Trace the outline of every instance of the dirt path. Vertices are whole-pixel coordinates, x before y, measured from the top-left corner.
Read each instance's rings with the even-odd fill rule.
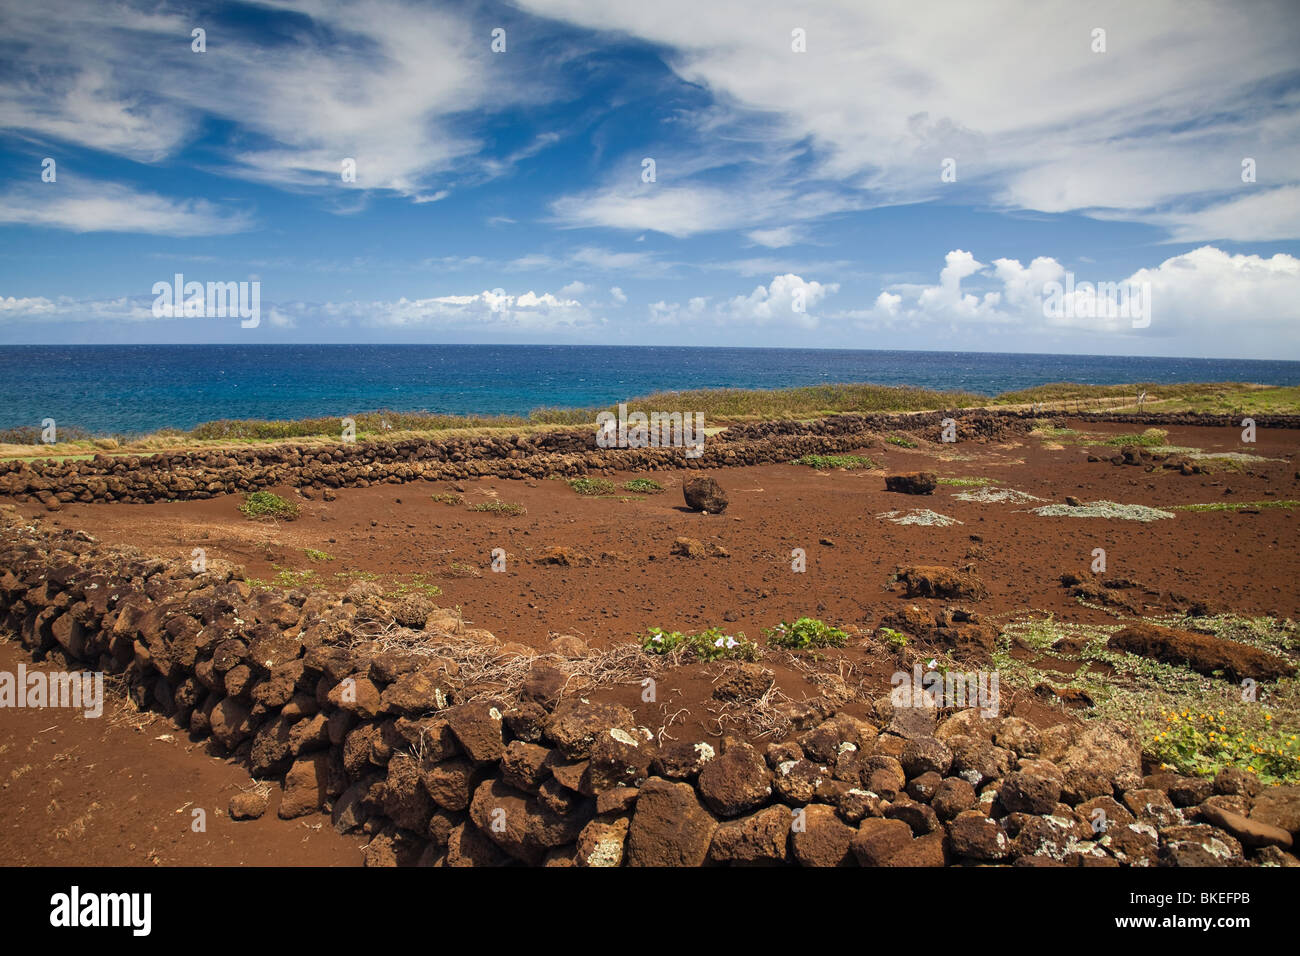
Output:
[[[260,820],[234,822],[225,813],[229,798],[251,782],[247,772],[233,762],[218,758],[160,717],[137,714],[121,699],[108,702],[101,718],[86,718],[81,711],[53,709],[6,709],[0,712],[0,853],[9,865],[76,866],[129,865],[276,865],[359,866],[362,840],[338,835],[322,813],[284,822],[275,815],[280,793],[273,792],[269,809]],[[18,643],[0,644],[0,670],[15,673],[20,662],[35,668]],[[194,832],[195,809],[205,810],[206,832]]]

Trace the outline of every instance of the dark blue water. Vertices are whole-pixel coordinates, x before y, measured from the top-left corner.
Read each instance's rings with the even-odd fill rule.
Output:
[[[450,413],[524,413],[541,406],[594,407],[659,390],[710,387],[772,388],[821,383],[861,382],[966,390],[988,394],[1059,381],[1107,384],[1131,382],[1240,381],[1281,385],[1300,385],[1300,362],[1273,361],[846,350],[574,346],[391,345],[169,346],[0,346],[0,428],[39,426],[43,418],[100,433],[137,433],[228,418],[288,419],[345,415],[380,409]]]

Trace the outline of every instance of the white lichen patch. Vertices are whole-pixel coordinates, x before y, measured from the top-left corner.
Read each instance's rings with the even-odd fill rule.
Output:
[[[1135,504],[1124,504],[1103,500],[1079,505],[1053,504],[1031,509],[1030,513],[1040,516],[1054,517],[1097,518],[1149,522],[1161,519],[1170,519],[1176,517],[1173,513],[1148,506]]]
[[[701,762],[706,762],[715,758],[715,750],[711,745],[702,742],[694,744],[694,749],[700,758]]]
[[[997,503],[1019,503],[1046,500],[1028,493],[1009,488],[995,488],[986,486],[975,490],[958,492],[953,495],[955,499],[971,502],[988,504]]]
[[[900,525],[915,525],[939,527],[945,527],[955,524],[963,524],[963,522],[951,517],[940,514],[929,509],[913,509],[906,512],[892,511],[882,513],[875,516],[881,520],[887,520]]]
[[[639,747],[639,742],[631,735],[620,728],[613,728],[609,730],[610,736],[617,741],[635,747]]]

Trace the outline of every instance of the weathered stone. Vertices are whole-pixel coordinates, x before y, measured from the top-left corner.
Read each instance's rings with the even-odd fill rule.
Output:
[[[792,853],[801,865],[815,867],[835,867],[845,865],[850,856],[850,847],[856,831],[839,819],[834,809],[822,804],[812,804],[803,808],[802,817],[792,822],[790,844]]]
[[[314,812],[324,803],[328,794],[328,755],[323,751],[295,760],[286,775],[283,795],[278,812],[279,818],[288,820]]]
[[[765,803],[772,793],[772,778],[761,756],[748,743],[734,743],[722,755],[706,764],[699,777],[699,790],[708,806],[716,813],[727,818],[740,815]]]
[[[634,866],[700,866],[706,858],[717,823],[701,805],[691,784],[673,783],[661,778],[651,778],[640,790],[629,833],[626,852],[628,864]]]
[[[265,790],[255,789],[236,794],[231,800],[228,807],[229,816],[233,820],[259,819],[264,813],[269,803],[269,795]]]
[[[791,811],[783,806],[771,806],[749,816],[723,823],[715,830],[709,853],[710,860],[717,862],[744,863],[782,863],[786,861],[791,827]]]
[[[476,762],[498,761],[504,753],[503,714],[498,702],[478,699],[446,710],[444,714],[452,731],[466,754]]]
[[[621,705],[594,703],[581,698],[570,698],[561,702],[551,714],[545,725],[545,734],[568,758],[578,760],[587,759],[590,755],[592,745],[598,735],[609,730],[618,729],[630,736],[637,732],[635,719],[629,710]]]
[[[1011,854],[1011,842],[1001,824],[987,817],[980,810],[969,810],[958,814],[949,825],[948,834],[953,851],[962,856],[981,861],[995,861],[1004,859]]]
[[[683,484],[683,492],[686,506],[693,511],[699,511],[711,514],[721,514],[726,511],[728,504],[728,497],[716,480],[706,474],[687,479]]]

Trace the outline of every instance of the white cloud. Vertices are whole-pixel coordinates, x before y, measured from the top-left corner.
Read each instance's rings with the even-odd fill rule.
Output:
[[[689,324],[699,322],[723,325],[758,326],[777,325],[811,329],[820,324],[816,311],[826,297],[838,291],[839,284],[808,281],[795,274],[776,275],[768,285],[760,285],[747,295],[740,295],[711,306],[709,297],[694,297],[684,305],[661,301],[650,305],[651,321],[658,324]]]
[[[56,182],[14,188],[0,197],[0,222],[49,227],[79,232],[125,232],[175,236],[197,236],[226,235],[245,231],[253,227],[252,217],[241,211],[224,209],[206,200],[178,200],[152,193],[138,191],[120,184],[69,179],[65,171]]]
[[[802,240],[801,230],[794,226],[781,226],[772,228],[751,230],[746,236],[754,243],[770,248],[783,248],[794,244]]]
[[[465,42],[475,27],[466,11],[399,0],[307,0],[301,3],[266,0],[261,5],[291,15],[275,32],[229,24],[220,29],[209,25],[207,53],[191,52],[189,36],[199,14],[155,14],[140,0],[103,4],[49,0],[38,5],[9,4],[3,16],[7,50],[15,56],[0,85],[0,126],[37,139],[73,142],[151,163],[176,153],[209,117],[234,124],[237,131],[221,153],[218,170],[283,187],[345,188],[340,175],[343,158],[356,159],[357,188],[393,190],[418,202],[435,202],[449,193],[433,184],[481,148],[465,116],[537,101],[550,95],[545,77],[518,59],[513,70],[492,69],[488,43]],[[476,163],[460,178],[489,178],[550,143],[542,138],[506,161]]]
[[[612,286],[609,291],[611,298],[618,304],[625,304],[628,300],[627,296],[619,286]]]
[[[1280,253],[1270,257],[1229,253],[1206,245],[1122,277],[1070,270],[1074,286],[1112,282],[1136,288],[1149,287],[1149,326],[1135,328],[1131,316],[1044,316],[1044,285],[1054,282],[1066,284],[1067,268],[1053,257],[1037,257],[1026,266],[1016,259],[999,258],[990,266],[979,263],[969,251],[951,251],[935,285],[900,285],[881,292],[869,309],[840,312],[832,317],[852,321],[865,330],[907,330],[923,336],[959,330],[1014,335],[1064,334],[1124,339],[1134,349],[1138,340],[1159,339],[1174,347],[1163,350],[1171,354],[1274,355],[1292,351],[1300,321],[1300,258]],[[979,295],[963,289],[963,282],[974,279],[995,287]]]
[[[811,174],[854,184],[876,205],[943,197],[939,164],[949,156],[957,161],[958,188],[973,184],[987,198],[1011,208],[1092,214],[1168,225],[1184,238],[1273,239],[1300,235],[1294,201],[1284,213],[1243,202],[1240,162],[1245,155],[1257,159],[1263,186],[1296,186],[1300,177],[1294,158],[1300,146],[1300,95],[1291,90],[1300,25],[1291,1],[1264,0],[1243,17],[1229,0],[1205,0],[1190,6],[1166,0],[1134,4],[1120,0],[1081,5],[1059,0],[1024,5],[1020,0],[944,5],[927,15],[905,5],[830,0],[795,12],[778,0],[663,0],[654,4],[593,4],[583,0],[520,0],[534,12],[593,28],[631,34],[667,49],[667,61],[682,79],[709,89],[737,127],[747,122],[764,135],[769,156],[779,135],[788,146],[812,142],[818,160]],[[704,229],[756,225],[775,229],[775,218],[748,217],[734,207],[750,199],[742,187],[713,208],[701,209],[678,197],[591,196],[579,207],[556,210],[579,221],[687,235]],[[738,164],[753,163],[756,135],[732,138],[731,159]],[[796,24],[807,31],[807,53],[790,51],[790,30]],[[1107,52],[1092,52],[1092,30],[1100,24],[1107,29]],[[1208,205],[1217,211],[1200,215],[1169,211]]]
[[[0,322],[16,323],[50,321],[54,322],[125,321],[155,321],[152,310],[153,296],[122,297],[101,299],[80,299],[66,296],[48,297],[0,297]]]
[[[300,318],[316,315],[334,323],[400,329],[437,329],[441,330],[558,332],[600,326],[604,320],[595,318],[581,301],[560,294],[527,292],[510,294],[500,288],[467,295],[451,295],[414,299],[401,298],[394,301],[365,301],[333,302],[321,304],[299,303],[285,307],[286,311]]]

